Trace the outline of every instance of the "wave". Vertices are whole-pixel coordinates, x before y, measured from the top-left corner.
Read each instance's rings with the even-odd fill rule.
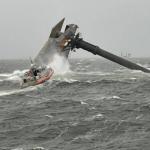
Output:
[[[102,76],[109,75],[113,75],[115,73],[111,72],[100,72],[102,71],[96,72],[82,72],[78,71],[80,72],[72,72],[72,73],[80,75],[98,75]]]
[[[11,73],[4,73],[0,74],[0,77],[8,77],[16,75],[21,75],[28,70],[15,70]]]
[[[34,148],[30,146],[31,148],[30,149],[35,150],[45,150],[45,148],[41,147],[34,147]],[[10,149],[13,150],[28,150],[26,149],[30,150],[29,149],[29,147],[27,148],[21,147],[23,148],[20,147],[18,148]]]
[[[0,91],[0,97],[5,96],[13,95],[16,94],[20,94],[20,93],[32,91],[36,89],[38,87],[29,87],[25,89],[17,89],[4,91]]]
[[[98,84],[103,84],[103,85],[107,84],[105,85],[110,84],[131,84],[130,79],[129,81],[127,80],[119,80],[115,79],[117,80],[113,79],[106,79],[92,80],[82,80],[68,79],[67,78],[62,80],[61,78],[60,80],[58,79],[52,81],[56,82],[55,81],[57,82],[58,81],[58,85],[61,84],[66,84],[64,85],[69,84],[78,84],[83,85],[81,84],[85,85],[89,85],[90,83],[90,85],[95,84],[93,85]]]
[[[96,119],[103,118],[104,117],[103,114],[99,113],[100,114],[97,114],[87,118],[85,118],[85,121],[92,121]]]
[[[138,78],[132,77],[128,79],[133,80],[134,80],[134,81]]]
[[[1,79],[0,80],[1,81],[8,81],[6,80],[11,81],[20,81],[21,78],[20,77],[28,70],[16,70],[12,73],[6,73],[0,74]]]
[[[57,76],[56,78],[56,75],[53,79],[53,81],[56,81],[69,83],[80,82],[80,81],[75,79],[64,77]]]
[[[113,96],[108,96],[104,97],[106,96],[100,98],[103,100],[107,100],[114,99],[121,99],[121,97],[115,95]]]
[[[0,74],[0,77],[9,77],[11,75],[8,73],[2,73],[4,74]]]

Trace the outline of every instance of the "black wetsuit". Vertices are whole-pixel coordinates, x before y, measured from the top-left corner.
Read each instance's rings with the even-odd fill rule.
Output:
[[[33,71],[34,76],[37,76],[37,70],[36,69],[34,70]]]

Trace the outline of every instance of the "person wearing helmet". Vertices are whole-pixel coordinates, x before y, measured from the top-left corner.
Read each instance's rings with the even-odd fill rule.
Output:
[[[31,64],[30,72],[31,74],[34,78],[36,81],[36,77],[38,72],[37,66],[35,64]]]

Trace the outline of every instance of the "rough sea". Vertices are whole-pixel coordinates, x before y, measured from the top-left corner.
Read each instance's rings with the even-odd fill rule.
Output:
[[[135,71],[127,69],[109,61],[102,59],[89,58],[87,59],[70,59],[69,64],[58,62],[52,66],[60,66],[57,70],[52,79],[41,85],[20,89],[20,77],[23,73],[25,69],[28,69],[30,65],[28,60],[0,60],[0,150],[150,150],[150,74],[144,73],[140,71]],[[131,60],[148,68],[150,65],[150,58],[145,58]]]

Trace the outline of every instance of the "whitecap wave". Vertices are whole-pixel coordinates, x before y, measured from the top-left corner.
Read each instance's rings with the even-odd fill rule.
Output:
[[[6,73],[2,73],[4,74],[0,74],[0,77],[8,77],[12,74]]]
[[[83,75],[97,75],[102,76],[109,75],[113,75],[115,73],[110,72],[112,73],[108,72],[74,72],[74,74]]]
[[[81,105],[87,105],[89,104],[83,101],[79,101],[81,102]]]
[[[14,71],[12,72],[14,73],[6,73],[0,74],[0,77],[2,77],[2,79],[0,79],[2,81],[19,81],[20,83],[21,77],[27,70],[16,70]]]
[[[115,96],[105,96],[101,97],[102,100],[107,99],[105,100],[116,99],[122,99],[118,96],[114,95]]]
[[[14,149],[10,149],[13,150],[25,150],[22,148],[16,148]]]
[[[66,74],[67,75],[54,75],[53,80],[55,81],[66,82],[71,83],[79,81],[80,80],[74,79]]]
[[[4,91],[0,91],[0,98],[2,96],[6,96],[10,95],[19,94],[23,92],[26,92],[31,91],[36,89],[36,87],[29,87],[25,89],[17,89]]]
[[[138,78],[133,77],[128,79],[132,80],[136,80]]]
[[[95,119],[103,118],[104,117],[103,114],[99,113],[99,114],[94,115],[85,119],[87,121],[93,121]]]

